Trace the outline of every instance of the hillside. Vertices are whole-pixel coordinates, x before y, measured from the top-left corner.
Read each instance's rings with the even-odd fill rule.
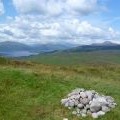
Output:
[[[13,42],[7,41],[5,42],[0,42],[0,52],[8,52],[21,51],[29,51],[30,49],[30,47],[29,46],[18,42]]]
[[[84,45],[69,49],[64,51],[65,52],[87,52],[98,51],[111,50],[120,50],[120,44],[114,43],[107,41],[106,41],[102,43],[94,43],[90,45]]]
[[[119,81],[120,75],[120,65],[101,64],[85,65],[62,67],[58,66],[50,66],[41,64],[37,64],[29,62],[24,62],[14,61],[8,60],[4,58],[0,58],[0,114],[0,120],[36,120],[61,120],[66,117],[70,120],[82,120],[82,118],[75,117],[75,116],[71,114],[71,111],[66,109],[60,105],[60,100],[67,94],[72,90],[78,87],[88,89],[93,89],[97,91],[98,92],[114,97],[118,105],[117,107],[107,114],[99,119],[100,120],[119,120],[120,118],[120,105],[119,107],[120,101],[120,79]],[[87,116],[86,120],[92,120],[92,118]]]
[[[18,59],[29,61],[27,60],[39,63],[47,64],[60,65],[71,65],[88,64],[96,63],[98,64],[103,63],[120,64],[120,51],[118,50],[99,50],[101,51],[97,51],[83,52],[57,52],[53,53],[43,54],[27,57],[20,58]]]
[[[34,62],[46,64],[63,65],[74,65],[83,64],[100,63],[107,63],[116,64],[120,64],[120,45],[118,44],[106,41],[107,42],[101,43],[96,43],[89,45],[84,45],[77,47],[72,48],[65,50],[48,52],[40,54],[27,57],[23,57],[17,59],[21,60],[29,60]]]

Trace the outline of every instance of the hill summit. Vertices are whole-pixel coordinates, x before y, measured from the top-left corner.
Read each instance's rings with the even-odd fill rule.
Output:
[[[94,43],[90,45],[97,46],[115,46],[119,44],[115,43],[114,43],[110,41],[104,41],[106,42],[98,43]]]

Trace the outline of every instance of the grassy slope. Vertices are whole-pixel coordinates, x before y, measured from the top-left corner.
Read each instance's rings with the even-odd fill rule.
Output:
[[[30,60],[35,62],[47,64],[62,65],[72,65],[79,64],[94,63],[94,62],[101,63],[108,63],[109,60],[109,63],[119,63],[120,65],[120,51],[98,51],[96,52],[84,52],[76,53],[78,52],[72,53],[64,53],[66,52],[60,53],[55,53],[43,55],[34,56],[30,57],[22,58],[25,60]]]
[[[81,119],[71,115],[71,112],[60,105],[60,100],[67,94],[72,90],[78,87],[83,88],[89,89],[93,89],[101,93],[114,97],[118,105],[117,107],[103,117],[99,118],[99,120],[120,120],[120,65],[114,65],[104,64],[98,65],[100,64],[92,65],[82,65],[69,67],[49,66],[40,64],[36,64],[23,62],[8,62],[10,63],[6,62],[0,62],[0,120],[61,120],[65,117],[69,118],[69,120],[82,120],[82,117]],[[92,120],[91,116],[86,118],[83,118],[84,119],[88,120]],[[4,61],[2,58],[2,60],[0,61]]]

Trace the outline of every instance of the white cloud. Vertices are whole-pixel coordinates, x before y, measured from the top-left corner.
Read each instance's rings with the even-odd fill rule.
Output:
[[[13,0],[13,3],[16,8],[18,12],[23,13],[35,13],[43,15],[53,16],[57,16],[63,14],[61,15],[65,14],[67,15],[72,14],[70,15],[78,14],[85,15],[95,11],[99,8],[98,4],[98,0]]]
[[[0,0],[0,14],[1,16],[4,12],[4,7],[2,1]]]
[[[71,9],[75,11],[73,12],[77,12],[81,14],[87,14],[94,11],[95,9],[96,11],[97,4],[97,0],[67,0],[67,4],[70,10]]]
[[[0,36],[1,40],[8,41],[8,40],[13,41],[17,41],[29,44],[32,43],[58,43],[65,42],[81,44],[89,44],[95,42],[102,42],[108,40],[115,42],[120,42],[120,32],[116,31],[112,28],[106,27],[107,28],[97,27],[93,25],[92,25],[87,21],[80,21],[77,19],[66,20],[60,21],[53,21],[49,22],[43,21],[44,22],[39,22],[41,18],[39,18],[39,17],[35,19],[34,16],[18,16],[20,17],[16,17],[15,20],[14,20],[9,23],[4,24],[0,24]]]

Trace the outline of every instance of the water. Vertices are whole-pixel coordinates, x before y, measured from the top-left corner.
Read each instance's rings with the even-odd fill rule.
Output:
[[[25,57],[26,56],[37,55],[39,53],[35,53],[27,51],[18,51],[14,52],[0,52],[0,55],[7,57]]]

